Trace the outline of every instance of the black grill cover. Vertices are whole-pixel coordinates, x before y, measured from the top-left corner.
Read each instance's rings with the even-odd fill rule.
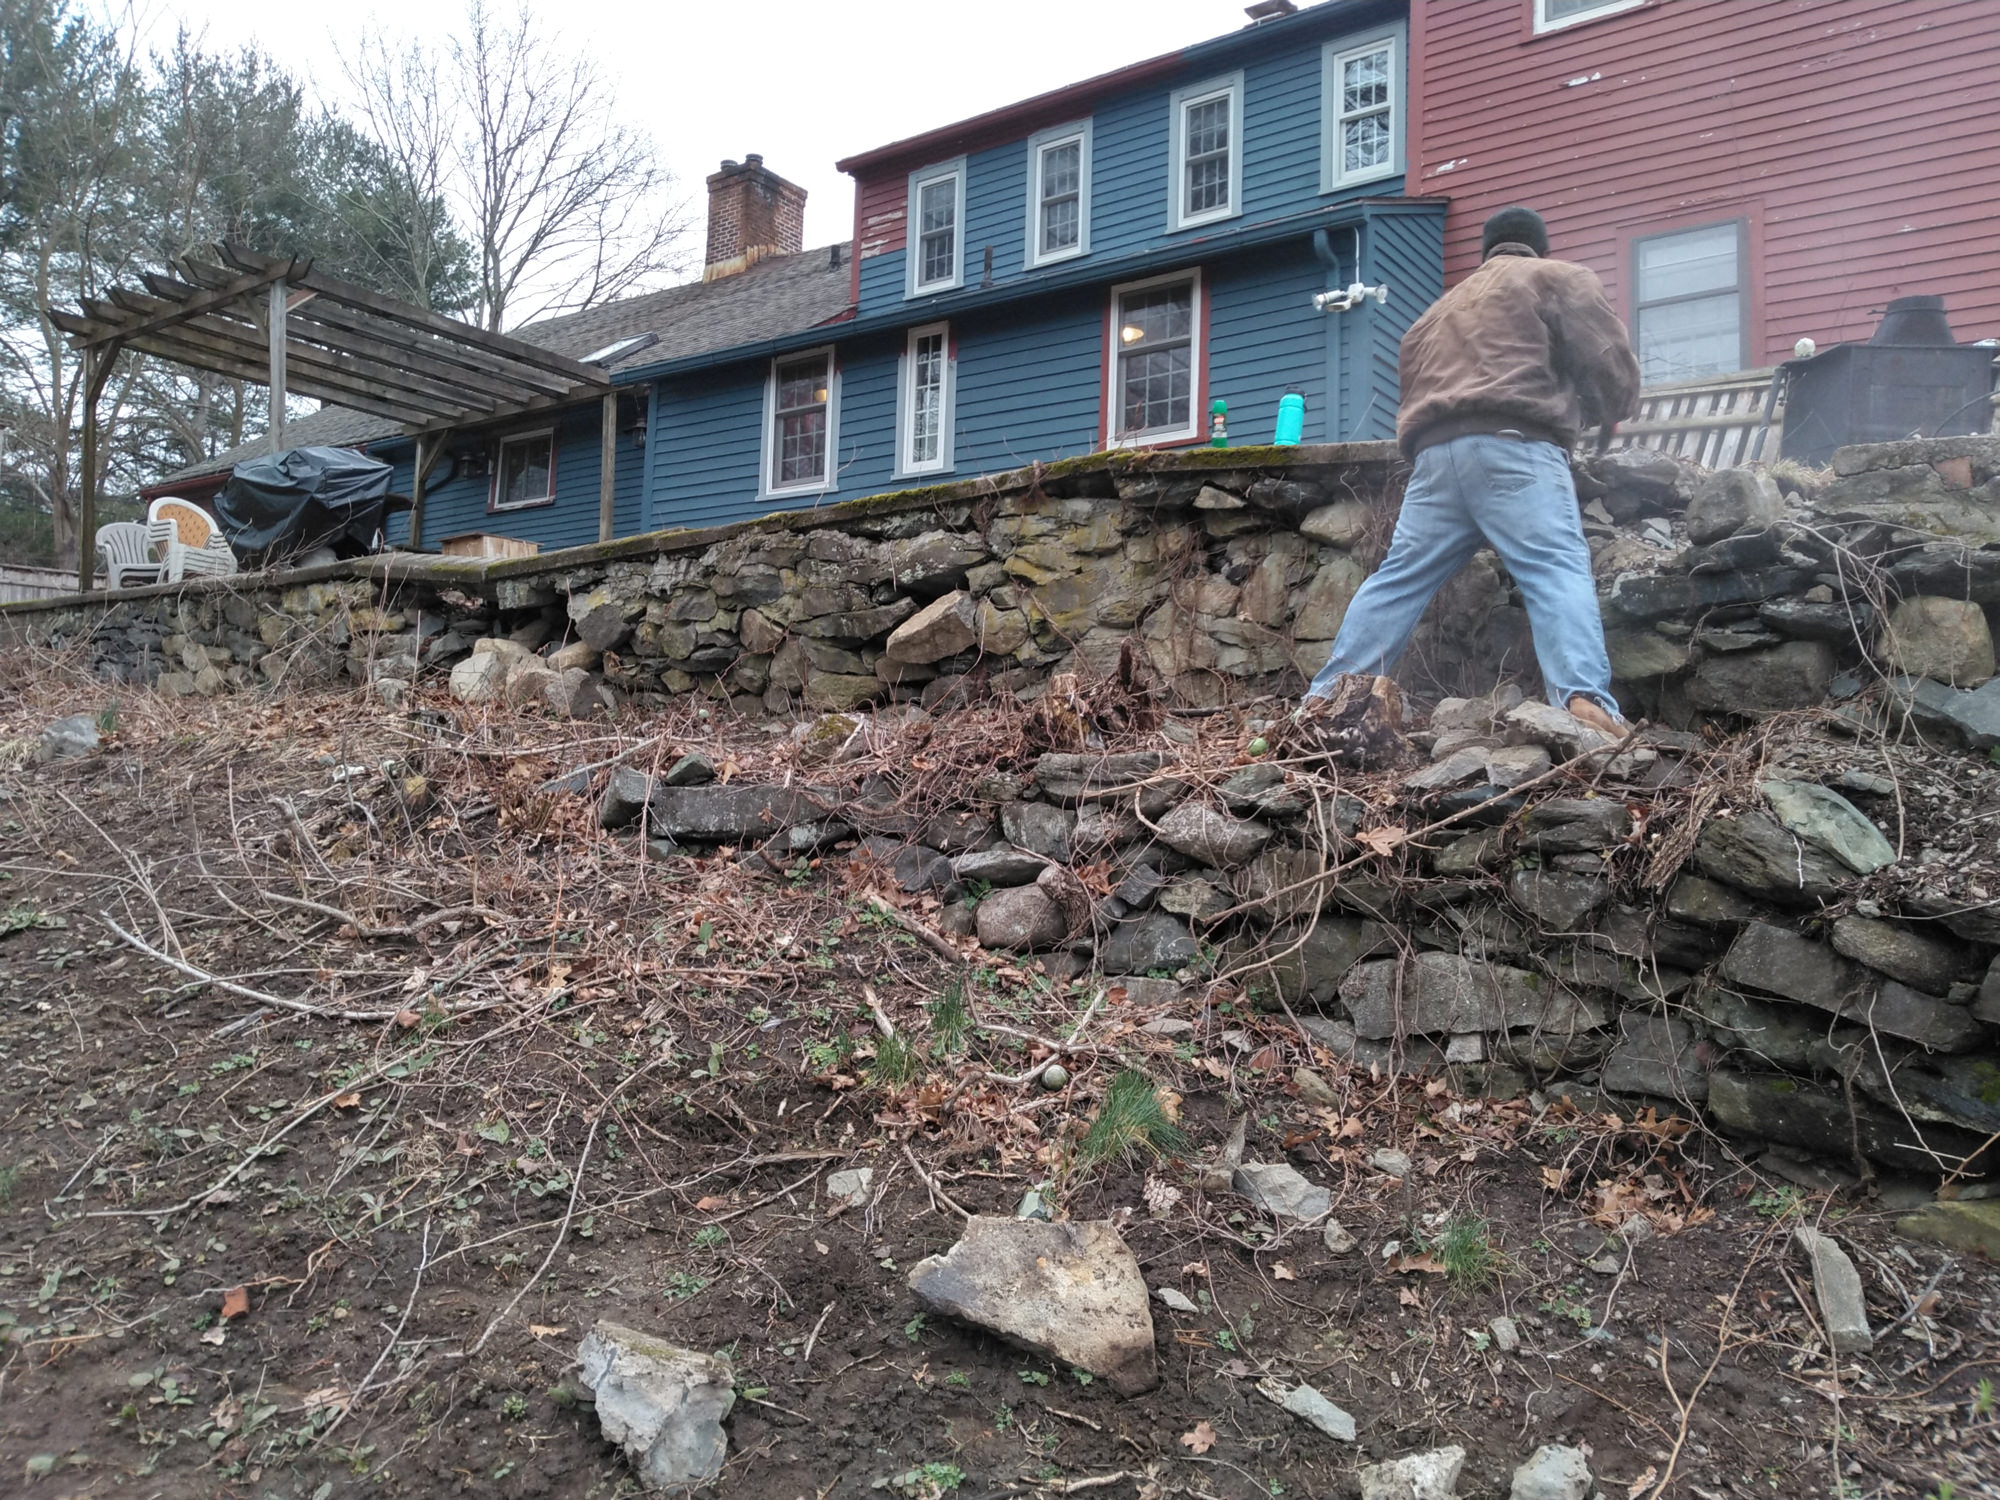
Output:
[[[216,516],[232,547],[240,554],[259,557],[268,562],[326,545],[344,559],[369,553],[382,526],[393,471],[390,465],[345,448],[310,445],[238,463],[213,502]]]

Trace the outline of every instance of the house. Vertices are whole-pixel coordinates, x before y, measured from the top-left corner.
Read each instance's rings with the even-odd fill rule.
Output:
[[[1594,268],[1634,332],[1649,384],[1728,379],[1753,419],[1770,367],[1805,336],[1824,346],[1865,337],[1890,298],[1941,293],[1961,341],[2000,333],[2000,5],[1982,0],[1333,0],[1260,0],[1237,32],[844,159],[857,187],[852,241],[803,249],[804,193],[752,156],[711,174],[704,279],[517,331],[520,337],[607,369],[620,395],[610,527],[599,520],[604,426],[595,403],[450,432],[427,482],[418,545],[458,532],[490,531],[555,547],[646,531],[721,523],[1114,448],[1206,443],[1212,402],[1225,404],[1231,442],[1268,442],[1283,395],[1303,396],[1308,443],[1381,438],[1393,433],[1400,335],[1449,282],[1472,270],[1485,215],[1515,201],[1543,211],[1557,253]],[[411,488],[413,443],[387,423],[331,409],[293,425],[292,441],[360,442],[403,466],[399,489]],[[216,486],[236,455],[228,453],[149,492]]]
[[[1304,397],[1306,442],[1387,437],[1393,430],[1399,337],[1441,289],[1443,202],[1402,196],[1408,53],[1407,7],[1399,0],[1335,0],[1295,13],[1287,0],[1265,0],[1262,19],[1232,34],[844,160],[858,191],[852,244],[802,249],[803,193],[752,156],[710,175],[707,259],[702,281],[514,331],[518,337],[608,368],[620,393],[613,534],[720,523],[1119,447],[1207,443],[1212,403],[1225,402],[1231,440],[1269,442],[1285,394]],[[425,486],[421,544],[461,531],[495,532],[553,547],[598,540],[601,425],[595,404],[451,433]],[[413,444],[385,422],[328,410],[290,424],[289,441],[359,443],[403,466],[396,488],[410,491]],[[239,453],[178,473],[149,493],[212,491]],[[1387,292],[1344,311],[1321,311],[1314,296],[1360,282]]]
[[[1454,281],[1476,265],[1481,221],[1497,207],[1524,202],[1545,215],[1554,253],[1595,269],[1633,333],[1648,385],[1772,366],[1808,337],[1821,348],[1869,336],[1885,303],[1901,295],[1941,294],[1959,341],[2000,336],[2000,7],[1989,0],[1769,0],[1412,0],[1410,191],[1448,197],[1444,273]]]

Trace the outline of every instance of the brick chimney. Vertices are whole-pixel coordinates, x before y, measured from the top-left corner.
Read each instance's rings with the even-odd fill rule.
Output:
[[[765,168],[761,155],[749,154],[741,164],[728,159],[706,179],[709,207],[704,282],[743,272],[767,256],[794,253],[802,249],[805,190]]]

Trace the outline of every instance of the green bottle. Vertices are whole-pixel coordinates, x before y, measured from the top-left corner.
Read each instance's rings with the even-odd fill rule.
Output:
[[[1218,397],[1212,401],[1210,409],[1210,446],[1214,448],[1224,448],[1228,447],[1227,426],[1227,409],[1226,400]]]

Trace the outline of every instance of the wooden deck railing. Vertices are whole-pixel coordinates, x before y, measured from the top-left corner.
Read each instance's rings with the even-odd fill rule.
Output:
[[[1757,437],[1764,421],[1763,409],[1775,370],[1767,368],[1649,387],[1641,391],[1638,415],[1618,426],[1611,448],[1642,447],[1664,451],[1710,468],[1725,468],[1754,460],[1773,461],[1778,455],[1784,410],[1782,395],[1760,444]],[[1585,438],[1586,451],[1593,446],[1594,433]]]

